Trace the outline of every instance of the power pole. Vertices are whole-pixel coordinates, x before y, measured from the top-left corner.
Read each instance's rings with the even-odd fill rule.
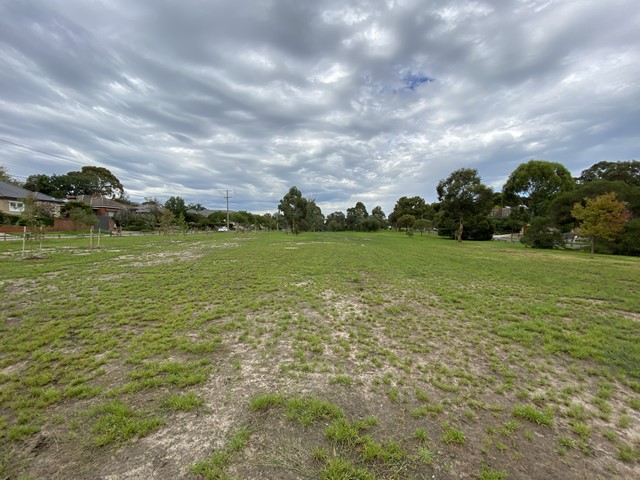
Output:
[[[228,232],[230,230],[229,223],[229,198],[231,198],[231,196],[229,194],[229,190],[226,190],[226,194],[224,198],[226,199],[226,224]]]

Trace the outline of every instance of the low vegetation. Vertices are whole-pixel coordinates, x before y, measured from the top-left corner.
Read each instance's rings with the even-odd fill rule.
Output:
[[[640,468],[640,260],[628,257],[591,256],[584,252],[530,250],[518,244],[452,242],[435,236],[392,233],[327,232],[297,236],[275,233],[103,238],[99,248],[89,248],[89,239],[45,239],[39,256],[23,259],[19,242],[0,243],[0,478],[197,478],[362,479],[456,478],[635,478]]]

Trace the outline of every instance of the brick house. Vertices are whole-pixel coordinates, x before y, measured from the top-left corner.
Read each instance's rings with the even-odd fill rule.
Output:
[[[100,194],[95,194],[91,195],[80,195],[66,197],[70,201],[82,202],[91,206],[98,219],[97,223],[95,226],[103,230],[113,230],[116,224],[113,218],[119,211],[127,208],[127,206],[105,196]]]
[[[0,212],[14,216],[19,216],[24,210],[25,205],[24,200],[31,195],[35,196],[36,202],[49,206],[52,210],[55,217],[59,216],[61,206],[65,204],[67,200],[59,199],[37,192],[33,192],[6,182],[0,181]]]

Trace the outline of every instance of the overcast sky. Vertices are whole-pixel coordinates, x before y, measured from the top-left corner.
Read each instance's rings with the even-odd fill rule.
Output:
[[[178,196],[210,208],[223,208],[225,190],[230,189],[232,210],[275,211],[279,201],[293,184],[316,201],[326,215],[363,201],[369,211],[378,204],[389,215],[398,197],[418,195],[435,202],[437,182],[460,167],[476,168],[485,183],[499,190],[508,176],[520,163],[536,159],[562,162],[575,176],[596,162],[639,159],[640,141],[640,7],[637,0],[435,0],[313,0],[146,0],[0,0],[0,164],[21,181],[33,173],[62,174],[89,164],[108,168],[120,179],[132,200]]]

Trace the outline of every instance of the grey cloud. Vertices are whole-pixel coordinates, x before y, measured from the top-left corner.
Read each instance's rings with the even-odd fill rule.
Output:
[[[305,195],[314,196],[324,210],[345,209],[360,199],[370,209],[379,203],[388,214],[399,196],[416,194],[435,201],[435,184],[457,167],[475,167],[486,182],[498,186],[519,163],[535,157],[561,162],[576,173],[598,161],[637,159],[640,88],[640,50],[636,38],[640,17],[633,0],[544,2],[388,1],[367,0],[307,2],[264,0],[241,2],[90,2],[70,0],[51,5],[33,1],[7,2],[0,6],[0,60],[12,67],[0,72],[0,138],[67,157],[67,162],[15,149],[0,149],[0,160],[13,174],[62,173],[93,162],[113,170],[136,197],[181,195],[188,201],[222,206],[222,190],[234,189],[234,209],[274,210],[280,197],[295,183]],[[433,82],[406,80],[427,77]]]

